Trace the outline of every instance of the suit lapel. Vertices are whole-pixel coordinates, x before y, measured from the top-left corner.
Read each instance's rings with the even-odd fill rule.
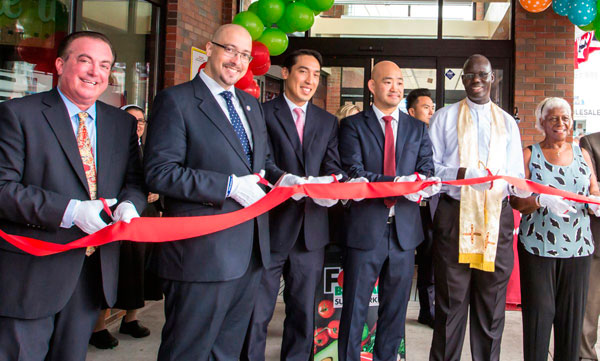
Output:
[[[230,122],[208,88],[198,75],[193,82],[195,96],[200,102],[198,106],[199,108],[206,116],[222,133],[227,141],[247,167],[251,170],[241,143]]]
[[[275,110],[275,117],[276,117],[287,136],[300,164],[304,167],[304,159],[301,145],[297,130],[290,110],[282,94],[281,96],[276,99]],[[306,134],[306,124],[305,126],[305,130],[304,134]]]
[[[396,150],[396,157],[395,155],[396,163],[396,170],[398,170],[404,147],[406,142],[407,134],[409,130],[409,121],[408,116],[401,111],[399,111],[399,116],[397,129]]]
[[[252,135],[253,155],[252,159],[264,159],[264,147],[262,147],[258,138],[257,135],[260,129],[259,122],[264,122],[264,119],[257,116],[262,113],[260,113],[259,109],[253,109],[253,107],[245,101],[244,96],[241,94],[242,90],[235,89],[237,98],[239,99],[241,107],[242,108],[250,127]],[[257,162],[253,161],[252,171],[256,173],[260,171],[260,166]]]
[[[115,120],[109,116],[105,104],[97,101],[96,114],[96,154],[97,158],[96,162],[97,180],[97,190],[98,196],[105,194],[105,189],[109,179],[110,173],[111,157],[115,150],[113,148],[114,146],[112,142],[115,138],[116,134],[116,125]]]
[[[319,121],[317,118],[317,113],[314,105],[308,102],[307,110],[305,116],[305,121],[303,141],[302,145],[303,147],[303,154],[307,155],[310,154],[310,150],[318,131],[319,127]]]
[[[89,190],[76,138],[67,110],[57,90],[53,89],[42,101],[50,107],[42,111],[46,119],[50,125],[57,138],[73,169],[83,186],[89,195]]]
[[[365,117],[366,117],[365,121],[366,121],[368,127],[376,138],[378,144],[382,151],[384,150],[384,140],[385,142],[384,134],[382,130],[379,122],[376,115],[372,109],[370,108],[364,112]]]

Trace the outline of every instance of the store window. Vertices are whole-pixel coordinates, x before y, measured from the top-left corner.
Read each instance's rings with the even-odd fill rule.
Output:
[[[69,26],[69,14],[70,4],[58,0],[6,0],[1,2],[0,13],[0,101],[21,97],[43,91],[50,90],[57,81],[54,65],[58,45],[68,32]]]
[[[511,11],[511,0],[485,0],[473,2],[454,0],[444,0],[443,15],[442,37],[448,39],[469,39],[492,40],[510,40]]]

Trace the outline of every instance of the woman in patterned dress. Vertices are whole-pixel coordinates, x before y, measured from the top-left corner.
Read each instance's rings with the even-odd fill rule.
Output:
[[[588,284],[591,256],[594,250],[590,226],[590,212],[600,215],[599,206],[569,202],[558,196],[541,194],[525,198],[511,197],[511,206],[522,213],[518,247],[522,304],[524,360],[547,361],[551,330],[554,324],[554,360],[577,361]],[[567,141],[573,125],[570,105],[563,98],[546,98],[536,107],[536,128],[545,134],[544,141],[524,149],[525,174],[527,178],[541,184],[586,196],[600,194],[593,170],[588,165],[592,164],[588,152]]]

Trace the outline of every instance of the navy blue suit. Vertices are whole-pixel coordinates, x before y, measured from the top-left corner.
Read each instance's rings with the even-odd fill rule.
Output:
[[[47,353],[47,360],[80,360],[85,358],[89,338],[102,303],[113,304],[116,298],[120,243],[112,243],[101,247],[90,257],[85,257],[85,249],[78,249],[54,255],[38,257],[27,254],[2,240],[0,248],[0,359],[43,359]],[[30,237],[53,243],[64,244],[85,236],[84,232],[75,226],[67,229],[59,227],[70,199],[90,200],[88,186],[71,121],[67,109],[58,92],[54,90],[5,102],[0,104],[0,229],[10,234]],[[97,156],[97,196],[132,202],[140,213],[146,205],[146,197],[141,188],[142,174],[137,148],[136,121],[131,115],[97,100],[96,104]],[[8,326],[15,319],[23,322]]]
[[[299,201],[289,200],[272,210],[269,215],[270,223],[271,263],[263,274],[246,342],[246,348],[241,357],[254,361],[264,361],[267,329],[268,324],[272,317],[279,289],[280,278],[283,273],[285,282],[284,299],[286,303],[286,312],[280,360],[309,360],[312,349],[314,322],[314,307],[315,293],[322,271],[324,259],[324,247],[329,241],[328,208],[317,205],[308,197]],[[338,151],[338,126],[337,119],[326,111],[308,103],[306,113],[302,144],[290,109],[283,95],[263,105],[274,162],[279,169],[273,169],[270,173],[280,175],[286,172],[299,176],[318,176],[336,174],[342,174]]]
[[[382,199],[368,199],[358,202],[350,202],[345,209],[345,244],[347,248],[344,266],[343,308],[340,327],[339,348],[340,360],[359,360],[361,336],[368,309],[369,299],[377,277],[379,277],[379,313],[374,360],[396,360],[397,351],[404,332],[404,322],[414,267],[414,250],[423,240],[419,205],[399,196],[395,205],[395,217],[388,222],[389,210]],[[340,154],[343,167],[350,178],[365,177],[371,182],[391,182],[395,177],[383,175],[383,162],[385,137],[374,110],[368,109],[360,113],[342,120],[340,134]],[[408,175],[418,172],[425,175],[433,174],[432,149],[425,124],[399,111],[396,146],[396,176]]]
[[[200,237],[161,244],[155,249],[152,262],[157,274],[161,278],[165,297],[166,321],[158,360],[205,360],[211,357],[218,359],[238,358],[244,336],[247,328],[262,268],[269,264],[269,245],[268,214],[263,214],[257,218],[219,232]],[[199,75],[191,81],[162,91],[156,97],[149,125],[144,158],[145,177],[150,191],[163,195],[165,204],[164,217],[204,216],[233,212],[243,207],[234,200],[226,197],[228,178],[231,174],[243,176],[265,169],[269,152],[267,134],[261,107],[257,100],[243,91],[235,90],[252,131],[253,164],[249,164],[239,139],[221,107]]]

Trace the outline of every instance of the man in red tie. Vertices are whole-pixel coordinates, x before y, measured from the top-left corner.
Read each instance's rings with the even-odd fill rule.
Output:
[[[395,361],[404,331],[404,324],[414,268],[414,257],[415,249],[423,239],[418,201],[423,197],[430,197],[439,191],[441,185],[436,184],[416,193],[394,198],[364,200],[360,202],[350,202],[345,209],[346,234],[345,243],[347,248],[344,265],[343,309],[341,319],[338,352],[340,360],[360,361],[362,335],[372,291],[379,277],[379,313],[373,359]],[[358,178],[371,182],[410,182],[418,179],[425,180],[434,170],[431,145],[425,124],[399,110],[398,105],[402,99],[404,87],[401,69],[394,62],[382,61],[374,66],[368,86],[373,96],[373,107],[341,121],[339,150],[343,168],[350,178]]]

